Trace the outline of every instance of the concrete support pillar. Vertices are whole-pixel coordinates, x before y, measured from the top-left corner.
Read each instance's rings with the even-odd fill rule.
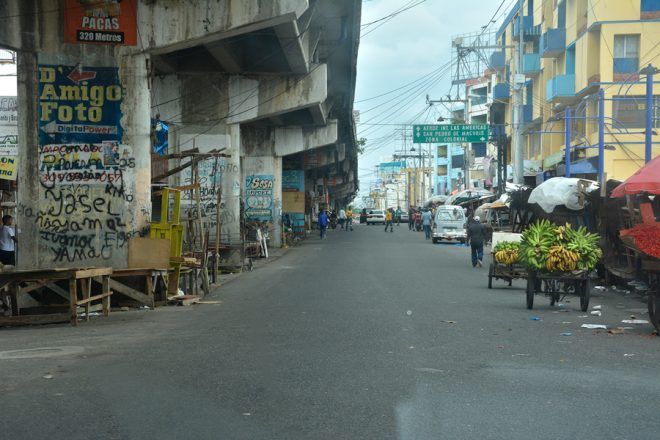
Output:
[[[17,94],[19,102],[18,123],[18,135],[23,147],[18,149],[19,154],[18,158],[19,164],[17,202],[17,217],[16,222],[19,242],[17,248],[17,266],[26,269],[38,267],[38,242],[39,230],[36,221],[39,211],[39,172],[34,160],[39,155],[38,122],[38,92],[37,88],[38,80],[38,62],[36,52],[22,51],[17,54],[17,65],[18,77]]]
[[[230,143],[227,152],[231,157],[225,159],[225,170],[222,174],[222,199],[221,212],[222,242],[234,245],[240,244],[242,239],[240,223],[241,221],[241,190],[243,178],[241,172],[241,162],[240,151],[241,137],[240,126],[237,124],[228,125]],[[235,263],[240,262],[240,252],[232,252],[229,258],[231,263]]]

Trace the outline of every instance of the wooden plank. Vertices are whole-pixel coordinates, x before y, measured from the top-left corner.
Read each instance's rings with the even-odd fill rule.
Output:
[[[69,281],[70,311],[70,319],[73,326],[77,326],[77,281],[75,278],[71,278]]]
[[[158,239],[139,237],[134,237],[129,240],[128,261],[128,268],[168,268],[171,251],[171,241],[167,239]]]
[[[54,283],[50,282],[52,283],[46,283],[45,288],[49,289],[60,296],[68,301],[70,298],[69,292]]]
[[[114,290],[122,294],[127,296],[132,299],[148,306],[153,307],[154,302],[153,299],[143,293],[138,291],[115,280],[109,278],[109,287]]]
[[[107,293],[103,293],[96,295],[91,296],[87,297],[86,295],[83,299],[77,301],[77,306],[87,305],[91,302],[109,297],[114,293],[112,292],[105,292]]]
[[[55,314],[32,315],[27,315],[12,317],[0,317],[0,326],[14,326],[36,324],[42,324],[66,322],[70,320],[70,313],[53,313]]]
[[[110,312],[110,296],[114,292],[110,291],[109,283],[110,279],[109,276],[104,276],[102,282],[102,291],[105,296],[103,297],[102,302],[102,310],[104,316],[108,316]]]
[[[110,277],[113,279],[126,277],[139,276],[153,276],[157,275],[166,274],[169,272],[169,268],[128,268],[126,269],[115,269]]]
[[[72,276],[78,279],[87,278],[92,278],[97,276],[108,275],[112,274],[113,269],[109,267],[107,268],[97,268],[76,270]]]
[[[44,286],[45,286],[46,282],[43,280],[38,280],[40,281],[35,281],[34,284],[24,287],[19,288],[19,293],[21,294],[25,294],[31,292]]]

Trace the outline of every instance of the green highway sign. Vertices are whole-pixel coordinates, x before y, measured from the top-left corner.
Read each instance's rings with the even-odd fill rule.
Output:
[[[488,141],[489,133],[489,126],[486,124],[446,124],[440,125],[437,124],[433,125],[413,125],[413,143],[480,143]]]

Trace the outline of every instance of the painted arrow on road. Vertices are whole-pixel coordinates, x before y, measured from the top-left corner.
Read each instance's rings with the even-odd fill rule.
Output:
[[[77,64],[72,70],[67,77],[73,82],[77,84],[81,81],[84,81],[96,78],[97,72],[91,71],[84,71],[84,70],[81,64]]]
[[[86,124],[58,124],[53,121],[41,127],[41,130],[48,134],[66,134],[70,133],[85,134],[99,134],[104,135],[117,134],[117,126]]]

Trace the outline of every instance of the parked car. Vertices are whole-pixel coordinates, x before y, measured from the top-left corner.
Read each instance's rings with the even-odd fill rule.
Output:
[[[369,211],[368,216],[366,221],[368,225],[377,224],[385,224],[385,212],[382,210],[373,210]]]
[[[432,242],[436,243],[442,240],[455,240],[463,243],[467,242],[466,219],[464,210],[461,206],[449,205],[439,205],[436,210],[432,232]]]

